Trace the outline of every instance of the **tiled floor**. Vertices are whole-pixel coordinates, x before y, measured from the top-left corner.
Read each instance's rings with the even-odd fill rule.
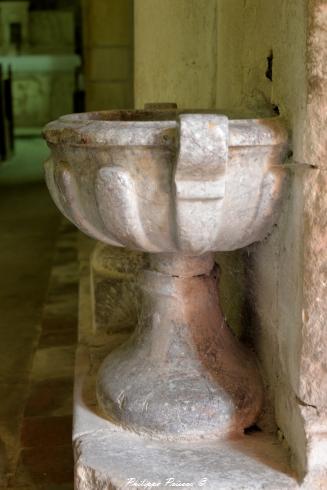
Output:
[[[21,451],[16,474],[11,483],[16,488],[23,484],[31,484],[32,488],[47,489],[52,487],[59,490],[73,488],[73,461],[71,437],[72,431],[72,405],[74,354],[77,338],[78,271],[76,245],[76,231],[71,225],[64,223],[59,232],[50,280],[48,293],[43,312],[39,343],[34,359],[31,375],[30,393],[26,403],[21,432]]]
[[[10,416],[6,417],[4,412],[0,425],[0,439],[6,439],[4,432],[9,430],[6,424],[13,424],[18,435],[15,450],[7,459],[2,480],[0,484],[1,489],[8,488],[26,490],[64,490],[73,489],[73,461],[71,437],[72,423],[73,370],[77,331],[78,269],[76,246],[76,232],[73,226],[65,222],[55,231],[49,230],[53,235],[52,240],[56,241],[48,289],[39,322],[34,334],[34,344],[21,342],[21,348],[29,350],[29,367],[24,376],[24,387],[12,385],[11,397],[18,398],[16,405],[20,411],[20,416],[12,422]],[[19,291],[19,284],[13,290],[12,295]],[[15,372],[13,371],[10,378],[15,379]],[[0,344],[1,342],[2,330],[0,325]],[[19,393],[24,390],[24,397]],[[3,401],[2,405],[6,406],[7,402]],[[4,451],[8,453],[7,444]],[[10,349],[7,354],[10,358]]]
[[[41,315],[48,284],[56,238],[61,217],[52,202],[46,187],[42,185],[0,187],[0,387],[0,487],[5,484],[6,476],[15,466],[18,455],[21,422],[29,385],[29,377],[35,349],[40,333]]]

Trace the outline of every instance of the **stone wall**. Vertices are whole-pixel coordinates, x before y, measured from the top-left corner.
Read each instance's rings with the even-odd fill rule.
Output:
[[[280,112],[290,130],[293,154],[289,160],[289,182],[282,216],[269,237],[262,243],[252,246],[244,253],[226,254],[219,258],[223,271],[225,297],[232,293],[232,303],[226,299],[225,313],[235,329],[245,328],[245,336],[252,339],[260,361],[274,420],[290,447],[298,470],[303,476],[309,471],[308,480],[315,473],[322,474],[327,453],[323,434],[326,430],[326,407],[324,378],[326,371],[324,357],[323,320],[326,316],[323,295],[326,285],[326,256],[323,251],[326,246],[325,226],[326,204],[322,191],[325,177],[322,168],[326,163],[326,129],[326,101],[323,94],[327,76],[323,57],[326,44],[326,1],[300,0],[221,0],[211,1],[135,0],[135,100],[137,108],[149,101],[176,101],[180,107],[217,107],[248,110],[258,113]]]
[[[299,399],[299,368],[301,348],[301,334],[303,291],[303,180],[310,170],[304,166],[294,166],[290,172],[289,186],[280,220],[270,236],[263,243],[251,246],[246,273],[247,295],[251,316],[250,335],[254,342],[262,367],[268,393],[271,397],[276,423],[292,449],[299,467],[306,468],[305,453],[306,438]],[[304,162],[303,134],[305,126],[306,104],[306,76],[305,67],[306,45],[306,2],[296,0],[271,2],[267,0],[247,2],[220,0],[218,4],[217,53],[217,106],[243,107],[260,113],[276,107],[285,119],[291,131],[293,155],[291,161]]]
[[[86,110],[95,110],[132,107],[133,102],[133,4],[132,0],[83,0],[84,43],[86,92]]]
[[[309,0],[309,9],[307,45],[307,103],[304,148],[304,160],[310,164],[312,171],[306,172],[303,184],[303,199],[304,203],[303,222],[304,238],[303,242],[304,262],[303,269],[302,342],[298,376],[298,391],[301,402],[300,407],[304,421],[307,440],[307,467],[310,471],[308,479],[314,479],[315,474],[325,474],[322,487],[327,486],[327,439],[326,435],[327,415],[327,372],[326,359],[327,331],[326,327],[327,309],[326,293],[327,283],[327,224],[326,199],[327,177],[326,173],[327,159],[326,128],[327,116],[327,69],[326,65],[327,47],[327,3],[323,0]]]
[[[204,2],[196,0],[153,0],[135,0],[135,104],[137,108],[143,108],[145,102],[177,102],[179,107],[191,107],[197,108],[213,106],[215,98],[215,79],[216,67],[213,61],[216,57],[216,44],[215,40],[216,22],[216,0],[206,0],[204,9]]]

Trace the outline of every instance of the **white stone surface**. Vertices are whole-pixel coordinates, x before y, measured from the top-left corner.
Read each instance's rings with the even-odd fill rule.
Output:
[[[158,488],[180,487],[203,488],[213,490],[257,490],[261,489],[270,490],[294,489],[298,487],[295,479],[283,472],[283,461],[273,441],[260,436],[245,436],[244,441],[229,441],[224,444],[175,445],[161,444],[151,441],[147,441],[127,433],[117,433],[113,428],[92,435],[88,434],[75,443],[75,484],[77,490],[104,489],[123,489],[148,487],[152,486]]]

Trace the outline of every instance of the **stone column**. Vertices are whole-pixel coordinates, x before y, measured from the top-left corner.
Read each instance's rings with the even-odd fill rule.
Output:
[[[97,392],[100,405],[107,415],[130,430],[147,433],[155,437],[174,439],[225,437],[232,434],[239,433],[254,422],[261,406],[262,396],[261,385],[253,359],[238,342],[227,325],[220,309],[216,285],[217,268],[213,267],[213,254],[196,257],[188,257],[171,254],[159,254],[151,258],[151,269],[141,273],[141,283],[144,299],[143,307],[137,330],[129,341],[108,356],[101,368],[98,378]]]
[[[86,104],[87,110],[94,110],[131,108],[133,104],[133,0],[83,0],[84,34],[84,42],[86,88]]]

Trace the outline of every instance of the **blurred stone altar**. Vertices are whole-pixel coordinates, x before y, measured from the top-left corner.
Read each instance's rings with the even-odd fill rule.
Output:
[[[48,121],[55,119],[60,115],[74,111],[74,92],[81,59],[76,53],[75,28],[75,14],[73,10],[68,8],[63,10],[32,10],[28,1],[5,1],[0,3],[0,65],[5,75],[11,68],[12,76],[12,89],[15,151],[13,157],[2,166],[0,181],[13,179],[34,180],[43,177],[42,163],[49,153],[41,137],[42,126]]]

